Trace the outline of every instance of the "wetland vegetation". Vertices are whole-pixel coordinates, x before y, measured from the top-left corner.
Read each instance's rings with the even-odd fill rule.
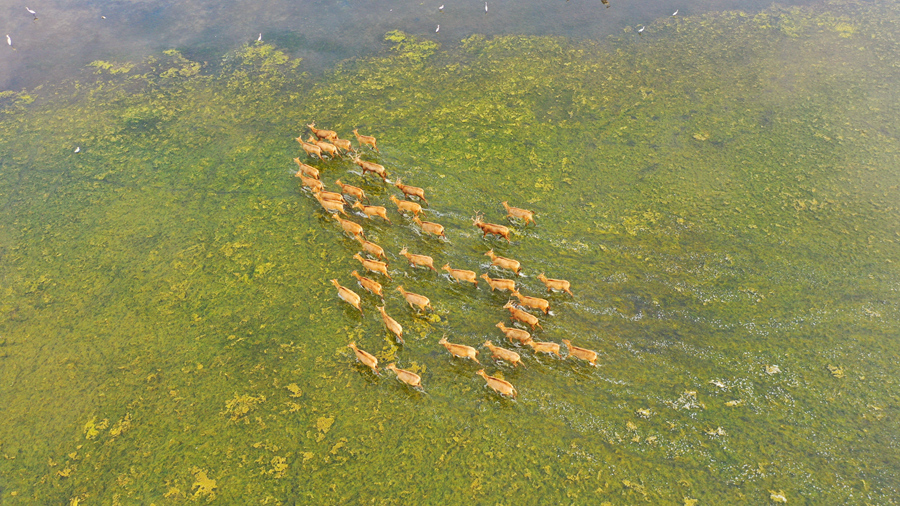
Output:
[[[669,18],[601,42],[530,36],[470,36],[453,49],[398,31],[385,34],[392,47],[376,57],[346,61],[323,77],[310,78],[301,62],[262,42],[228,55],[214,71],[171,50],[142,62],[95,62],[93,76],[0,97],[0,504],[354,503],[701,504],[755,503],[894,504],[899,496],[898,407],[900,200],[898,5],[877,1]],[[363,314],[339,300],[330,278],[350,287],[359,247],[293,178],[300,149],[294,139],[312,122],[350,139],[352,129],[378,137],[379,152],[362,155],[427,192],[426,219],[444,224],[447,241],[425,236],[387,200],[401,192],[344,160],[312,162],[331,191],[335,180],[362,187],[374,204],[386,206],[393,223],[352,216],[387,253],[394,281],[385,282],[385,306],[404,327],[404,346],[390,338],[375,308],[381,300],[361,290]],[[598,350],[598,366],[540,355],[518,345],[525,368],[496,364],[480,344],[507,341],[494,325],[508,321],[507,294],[448,280],[444,272],[410,268],[398,252],[405,247],[457,268],[488,272],[487,250],[522,261],[521,291],[551,300],[536,337]],[[487,373],[512,382],[518,399],[499,398],[476,374],[478,363],[451,358],[437,342],[445,333],[450,341],[477,347]],[[349,342],[421,376],[425,394],[356,363]],[[472,226],[477,211],[489,222],[507,224],[502,201],[536,211],[536,225],[512,224],[511,243]],[[398,284],[429,297],[434,311],[414,312],[395,289]],[[545,292],[540,274],[571,281],[573,295]]]

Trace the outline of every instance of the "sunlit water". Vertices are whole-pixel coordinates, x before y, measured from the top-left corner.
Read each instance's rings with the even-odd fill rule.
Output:
[[[0,131],[0,498],[3,504],[297,503],[758,504],[894,504],[897,496],[898,196],[897,8],[890,2],[672,16],[623,24],[612,37],[478,36],[527,31],[483,26],[444,40],[421,30],[418,38],[381,24],[367,36],[384,50],[331,67],[321,56],[315,73],[294,57],[301,48],[248,42],[205,66],[175,51],[94,62],[75,82],[3,95]],[[404,346],[389,338],[376,309],[383,301],[359,288],[351,276],[359,247],[294,178],[296,156],[319,168],[328,190],[337,179],[364,188],[373,204],[387,206],[390,224],[350,214],[387,253],[391,277],[367,274],[384,285],[386,310],[405,327]],[[510,322],[506,294],[451,282],[443,271],[410,268],[399,252],[404,247],[452,267],[513,277],[490,265],[487,250],[521,261],[520,291],[551,302],[534,338],[559,343],[563,339],[599,352],[598,366],[542,355],[507,341],[495,325]],[[362,156],[426,191],[425,219],[445,225],[447,240],[426,236],[387,199],[401,192],[348,161],[307,159],[294,139],[313,121],[354,141],[352,128],[378,137],[379,153],[362,147]],[[424,394],[356,363],[349,342],[423,376]],[[517,400],[501,399],[475,373],[480,367],[515,384]],[[442,337],[478,348],[481,365],[452,357],[437,342]],[[526,367],[514,368],[491,360],[484,340],[518,351]],[[512,227],[511,242],[481,235],[472,217]],[[434,310],[418,314],[398,294],[397,286],[429,296]],[[507,221],[501,201],[536,211],[536,225]],[[362,295],[362,313],[339,300],[331,278]],[[571,280],[573,295],[546,292],[537,275]]]

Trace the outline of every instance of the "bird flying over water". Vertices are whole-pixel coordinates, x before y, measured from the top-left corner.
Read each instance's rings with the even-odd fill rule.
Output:
[[[486,1],[485,4],[485,13],[488,13],[488,5]]]
[[[443,4],[439,6],[438,10],[441,12],[442,12],[444,8],[444,4]]]
[[[436,33],[438,33],[440,29],[440,25],[438,24],[436,29],[435,32]]]
[[[7,42],[9,46],[12,46],[12,42],[11,38],[9,34],[6,35]]]
[[[34,18],[35,21],[37,18],[36,11],[33,10],[26,6],[26,9]]]
[[[263,41],[262,40],[262,35],[260,32],[257,40],[259,42]]]
[[[645,26],[642,25],[637,31],[638,31],[639,35],[642,35],[642,33],[645,29]]]
[[[677,10],[673,12],[672,16],[676,16],[678,14],[679,10]]]

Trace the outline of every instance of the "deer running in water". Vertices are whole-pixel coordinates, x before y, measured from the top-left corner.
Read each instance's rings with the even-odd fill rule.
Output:
[[[383,299],[383,290],[381,284],[369,278],[362,276],[355,270],[350,274],[357,279],[359,285],[366,290],[373,294],[378,296]]]
[[[521,269],[520,262],[508,258],[497,256],[492,249],[485,253],[485,256],[489,256],[491,259],[491,263],[496,266],[513,271],[517,276]]]
[[[406,291],[401,285],[396,288],[404,297],[408,303],[413,308],[418,307],[420,311],[425,311],[426,307],[428,309],[434,310],[430,303],[429,297]]]
[[[538,279],[544,283],[547,288],[547,291],[556,290],[564,291],[573,297],[573,295],[570,289],[570,285],[569,281],[558,279],[547,278],[543,273],[539,273]]]
[[[567,347],[569,351],[569,355],[586,361],[591,365],[596,367],[598,363],[596,363],[598,356],[597,352],[588,349],[582,348],[572,345],[568,339],[562,339],[562,341]]]
[[[360,242],[362,247],[365,252],[377,258],[386,259],[385,252],[383,248],[376,244],[372,242],[366,240],[360,236],[356,236],[357,241]]]
[[[362,313],[361,304],[360,306],[361,300],[360,296],[351,290],[345,287],[340,285],[336,279],[332,279],[331,282],[338,290],[338,294],[340,298],[357,309]]]
[[[398,199],[392,194],[389,199],[396,204],[399,212],[410,212],[414,214],[414,216],[418,216],[418,214],[422,212],[422,208],[420,204],[414,202],[408,201],[402,201]]]
[[[514,306],[512,302],[508,302],[503,307],[509,310],[511,315],[511,318],[522,323],[530,326],[533,331],[536,326],[543,329],[539,322],[538,318]]]
[[[413,254],[408,252],[407,248],[403,247],[399,253],[402,256],[406,257],[409,262],[411,266],[418,266],[427,267],[431,269],[436,271],[433,265],[433,261],[432,257],[425,255]]]
[[[524,344],[526,344],[532,348],[536,352],[551,354],[555,354],[559,358],[561,359],[560,348],[559,344],[550,342],[538,342],[531,340]]]
[[[389,223],[392,223],[390,219],[386,216],[386,209],[381,206],[373,206],[365,205],[358,201],[357,201],[351,206],[355,209],[361,209],[365,215],[369,218],[376,216],[381,218],[385,220]]]
[[[498,278],[491,278],[485,273],[480,277],[486,280],[491,288],[491,292],[495,289],[502,291],[511,291],[515,290],[515,281],[506,279]]]
[[[363,176],[369,172],[373,173],[381,177],[385,182],[387,179],[387,173],[385,168],[381,165],[376,163],[363,160],[357,156],[352,160],[363,170]]]
[[[510,363],[515,366],[523,365],[519,354],[515,352],[496,346],[488,339],[484,344],[492,353],[492,358],[499,359]]]
[[[323,161],[322,150],[318,145],[308,143],[303,141],[301,137],[296,138],[296,139],[307,154],[309,156],[315,156]]]
[[[357,253],[353,257],[361,262],[362,266],[367,270],[373,272],[377,272],[383,274],[390,279],[392,279],[387,270],[387,263],[375,260],[372,260],[364,258]]]
[[[406,185],[402,183],[400,177],[395,181],[394,185],[403,192],[406,197],[415,196],[427,204],[428,202],[424,196],[424,189],[417,187]]]
[[[511,342],[515,340],[523,344],[527,343],[528,341],[532,339],[530,335],[527,331],[522,330],[505,326],[502,322],[498,322],[496,326],[500,329]]]
[[[344,231],[355,237],[363,236],[363,227],[356,223],[351,221],[342,219],[336,214],[332,214],[332,217],[339,222],[343,230]]]
[[[429,234],[435,235],[446,239],[444,232],[444,227],[439,224],[431,222],[424,222],[419,219],[417,215],[413,216],[413,221],[425,232]]]
[[[335,131],[320,129],[315,128],[315,122],[307,125],[316,137],[320,139],[332,140],[337,138],[337,134]]]
[[[442,270],[447,271],[457,282],[462,281],[473,283],[477,288],[478,284],[476,277],[476,273],[472,271],[460,269],[454,269],[450,267],[449,263],[442,266]]]
[[[507,381],[493,376],[487,375],[483,368],[475,373],[486,379],[485,380],[489,387],[501,395],[515,399],[517,396],[517,391],[513,385]]]
[[[299,157],[292,159],[298,164],[299,170],[298,174],[301,173],[312,178],[320,179],[318,169],[317,169],[302,162]]]
[[[421,384],[421,377],[413,372],[402,369],[396,367],[394,363],[389,363],[386,368],[394,372],[399,380],[407,384],[416,389],[424,391],[424,390]]]
[[[518,298],[520,304],[526,307],[543,311],[547,315],[549,311],[549,302],[545,299],[527,296],[521,294],[514,289],[511,294]]]
[[[385,306],[381,306],[377,307],[382,317],[383,322],[387,328],[396,338],[399,343],[404,344],[404,341],[402,337],[403,331],[402,327],[397,321],[392,318],[385,312]]]
[[[530,222],[536,224],[534,217],[534,212],[529,210],[509,206],[507,202],[503,200],[502,204],[506,210],[508,214],[507,215],[508,218],[518,218],[523,220],[526,226]]]
[[[378,149],[376,145],[376,138],[372,136],[364,135],[359,133],[357,128],[353,130],[353,131],[360,145],[360,146],[365,145],[370,145],[377,153]]]
[[[354,342],[352,342],[347,346],[354,351],[357,360],[368,367],[377,375],[379,374],[378,368],[377,366],[378,362],[377,358],[369,353],[359,349]]]
[[[339,179],[335,181],[341,188],[341,192],[344,194],[351,195],[359,201],[366,200],[367,203],[369,200],[365,193],[361,188],[343,183]]]
[[[449,343],[444,335],[439,341],[439,344],[443,345],[451,354],[457,357],[470,359],[480,364],[477,358],[477,350],[470,346],[459,344]]]
[[[501,236],[510,242],[509,233],[510,235],[510,229],[505,226],[488,223],[482,221],[483,215],[477,214],[473,219],[473,224],[483,231],[483,238],[490,234]]]

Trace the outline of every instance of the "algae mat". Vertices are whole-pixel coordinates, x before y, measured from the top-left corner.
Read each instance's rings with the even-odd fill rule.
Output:
[[[228,56],[214,73],[172,51],[141,63],[96,62],[94,78],[4,96],[0,130],[0,399],[0,494],[2,504],[336,503],[571,503],[576,504],[895,503],[898,491],[898,183],[898,7],[887,2],[670,19],[601,43],[538,37],[470,37],[453,49],[395,31],[386,35],[392,49],[376,58],[346,62],[320,81],[303,74],[303,64],[262,43]],[[338,299],[330,278],[352,287],[358,246],[292,178],[297,142],[311,120],[348,138],[353,128],[378,137],[380,151],[362,154],[427,194],[426,218],[446,226],[446,242],[425,236],[387,200],[400,192],[345,160],[312,161],[331,190],[336,179],[365,188],[374,204],[387,205],[392,224],[353,216],[388,253],[392,281],[384,278],[386,310],[405,327],[405,346],[390,340],[375,308],[382,301],[363,292],[363,314]],[[410,268],[398,253],[403,246],[457,268],[488,272],[487,250],[522,261],[521,292],[551,301],[535,338],[598,350],[600,367],[539,355],[516,345],[526,367],[512,369],[489,359],[482,342],[506,343],[495,324],[509,321],[506,293],[453,284],[440,272]],[[518,400],[498,398],[475,373],[480,365],[452,358],[436,341],[442,338],[477,347],[484,368],[517,386]],[[355,361],[348,342],[422,375],[425,394],[407,388],[386,372],[377,377]],[[512,242],[483,236],[471,223],[477,211],[489,222],[505,223],[503,201],[537,211],[537,225],[512,224]],[[435,310],[417,315],[400,296],[396,286],[429,296]],[[574,296],[545,292],[537,274],[571,280]]]

